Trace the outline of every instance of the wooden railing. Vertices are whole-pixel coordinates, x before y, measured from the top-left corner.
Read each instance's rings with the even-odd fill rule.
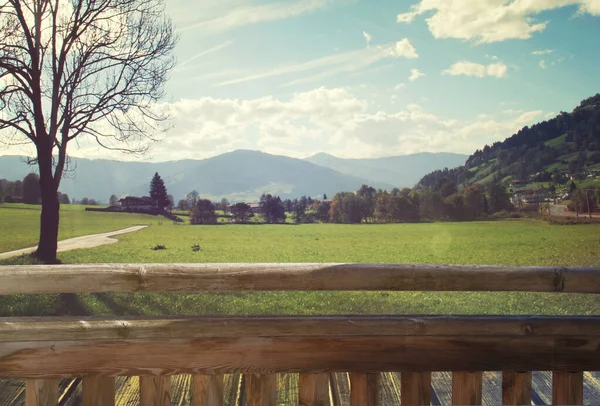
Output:
[[[502,400],[504,404],[531,404],[531,371],[551,370],[553,404],[581,404],[583,400],[583,372],[600,370],[600,317],[478,316],[352,316],[268,317],[68,318],[0,318],[0,378],[26,378],[26,405],[58,404],[58,378],[83,377],[83,405],[114,405],[116,376],[139,376],[141,405],[170,405],[170,375],[192,374],[193,405],[218,405],[223,403],[223,373],[242,373],[246,374],[246,405],[275,405],[276,386],[275,372],[299,372],[299,400],[301,405],[329,405],[330,372],[350,372],[351,405],[378,405],[381,372],[401,372],[401,402],[404,406],[430,403],[431,371],[452,371],[452,404],[482,404],[482,371],[502,371]],[[199,291],[496,291],[600,293],[600,269],[346,264],[210,264],[176,265],[0,266],[0,294]]]

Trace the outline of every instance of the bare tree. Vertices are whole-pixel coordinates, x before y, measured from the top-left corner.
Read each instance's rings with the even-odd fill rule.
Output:
[[[132,153],[144,153],[160,129],[160,123],[167,118],[156,106],[163,95],[163,87],[169,71],[174,65],[173,50],[177,39],[171,21],[165,16],[163,0],[0,0],[0,134],[9,144],[32,142],[37,153],[32,162],[38,165],[42,195],[42,209],[39,244],[35,255],[44,262],[55,262],[59,219],[57,191],[68,162],[67,144],[78,137],[94,140],[102,147]]]

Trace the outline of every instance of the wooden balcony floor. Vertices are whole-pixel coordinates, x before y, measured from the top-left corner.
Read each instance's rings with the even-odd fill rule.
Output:
[[[119,377],[116,381],[116,406],[130,406],[139,405],[139,384],[138,377]],[[0,380],[0,406],[25,405],[25,386],[23,381],[13,380]],[[451,372],[433,372],[432,377],[432,405],[451,405]],[[532,384],[534,405],[546,405],[551,404],[551,396],[552,390],[551,373],[547,371],[533,372],[533,379]],[[501,405],[501,374],[497,372],[485,372],[483,376],[483,405]],[[400,401],[400,380],[398,374],[390,373],[384,373],[382,379],[381,405],[398,405]],[[279,374],[279,405],[292,405],[297,404],[297,374]],[[182,406],[190,404],[191,380],[189,375],[177,375],[172,377],[172,404]],[[600,372],[586,372],[584,376],[584,404],[600,404]],[[235,406],[238,393],[239,375],[226,375],[224,389],[226,406]],[[340,374],[338,381],[344,404],[349,404],[349,382],[346,374]],[[76,406],[81,404],[81,383],[74,388],[71,396],[60,404],[66,406]],[[65,380],[61,382],[61,394],[65,391],[72,381]]]

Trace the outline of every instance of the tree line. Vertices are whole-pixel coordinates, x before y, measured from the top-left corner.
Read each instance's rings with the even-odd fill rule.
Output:
[[[512,208],[508,194],[500,184],[491,184],[487,188],[480,185],[469,186],[459,190],[454,182],[446,179],[432,187],[424,189],[395,188],[390,191],[378,189],[365,185],[355,192],[338,192],[331,201],[321,201],[313,204],[312,209],[303,218],[322,222],[354,224],[363,223],[404,223],[428,221],[466,221],[482,219],[491,214]]]
[[[9,181],[5,179],[0,179],[0,202],[11,203],[41,204],[42,199],[41,194],[40,179],[38,174],[34,173],[30,173],[24,177],[23,180]],[[59,191],[57,193],[58,200],[60,204],[70,204],[71,202],[68,195]]]
[[[372,223],[403,223],[429,221],[467,221],[485,219],[488,215],[513,208],[505,188],[496,182],[485,187],[481,185],[468,186],[459,190],[455,182],[447,179],[443,179],[430,188],[422,189],[396,188],[389,191],[374,188],[365,184],[355,192],[339,192],[330,200],[319,200],[306,196],[291,200],[282,200],[279,196],[267,194],[261,196],[257,209],[253,210],[249,204],[242,202],[229,205],[226,199],[218,202],[198,198],[196,193],[191,194],[185,199],[192,224],[216,224],[218,216],[216,210],[223,209],[223,216],[228,217],[235,223],[246,223],[257,213],[261,215],[264,222],[270,224],[284,223],[290,214],[293,223],[336,223],[349,224]]]

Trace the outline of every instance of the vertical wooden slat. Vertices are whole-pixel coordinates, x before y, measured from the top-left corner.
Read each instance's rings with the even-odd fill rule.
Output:
[[[301,373],[299,376],[298,386],[299,384],[299,406],[329,406],[329,374],[305,374]]]
[[[341,403],[340,389],[339,391],[338,381],[336,373],[330,373],[329,376],[330,388],[331,398],[331,402],[332,406],[341,406],[342,402]]]
[[[350,406],[367,406],[367,375],[362,373],[349,373],[350,383]]]
[[[223,375],[193,375],[192,380],[193,406],[222,406],[224,403],[223,388],[223,383],[224,379]]]
[[[482,372],[453,372],[452,383],[452,405],[482,405]]]
[[[552,378],[552,399],[553,404],[568,405],[583,405],[583,371],[575,372],[554,371]]]
[[[380,374],[350,373],[350,402],[351,406],[377,406],[380,402]]]
[[[277,402],[277,374],[246,374],[246,385],[247,395],[246,406],[276,406]]]
[[[526,372],[523,373],[511,371],[503,371],[502,376],[502,401],[503,405],[527,405],[531,404],[532,396],[532,372]]]
[[[87,377],[82,379],[82,390],[83,406],[115,406],[115,379],[110,377]]]
[[[140,384],[140,402],[142,406],[171,406],[171,387],[170,389],[171,380],[169,376],[161,377],[141,376],[139,380]]]
[[[412,406],[428,404],[428,406],[431,402],[431,373],[429,372],[418,373],[414,372],[401,372],[400,376],[401,380],[401,389],[400,393],[401,401],[401,405],[408,405]]]
[[[58,397],[59,379],[28,379],[26,382],[26,399],[25,406],[54,406],[58,404]]]

